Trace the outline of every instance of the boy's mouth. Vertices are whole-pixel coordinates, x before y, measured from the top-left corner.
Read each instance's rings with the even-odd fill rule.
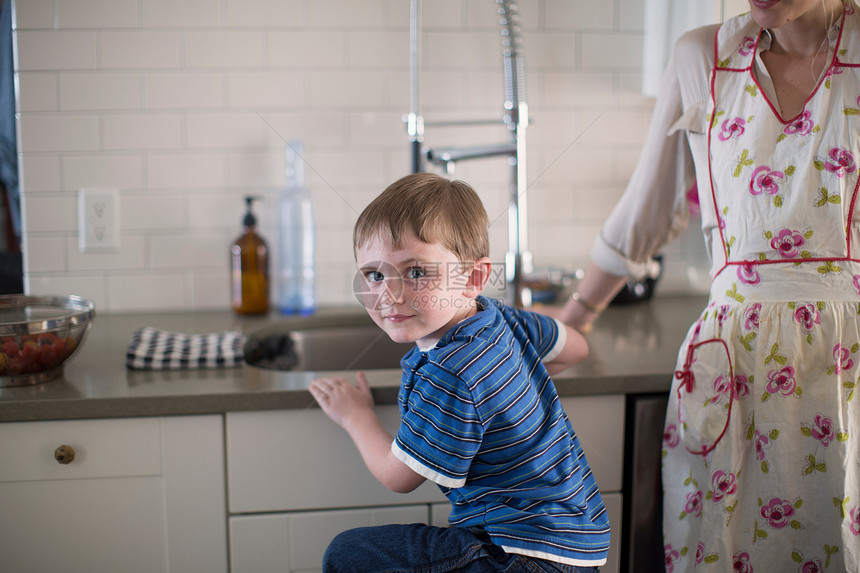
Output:
[[[392,322],[402,322],[409,319],[413,317],[413,315],[395,314],[391,314],[384,317],[385,320]]]

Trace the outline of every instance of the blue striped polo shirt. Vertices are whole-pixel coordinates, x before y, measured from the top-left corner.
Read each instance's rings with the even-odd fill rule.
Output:
[[[397,458],[419,474],[437,483],[453,505],[449,524],[460,527],[483,527],[494,542],[506,551],[573,565],[599,566],[606,562],[609,545],[609,522],[600,493],[577,438],[560,402],[552,380],[542,362],[555,356],[564,344],[564,332],[555,320],[539,314],[514,309],[479,296],[479,312],[450,329],[432,350],[424,352],[415,347],[402,359],[403,377],[398,399],[402,420],[391,449]]]

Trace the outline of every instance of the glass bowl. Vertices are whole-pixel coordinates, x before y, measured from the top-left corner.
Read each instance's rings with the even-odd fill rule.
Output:
[[[0,295],[0,387],[19,386],[42,383],[62,376],[64,364],[75,355],[84,342],[85,337],[95,316],[94,302],[79,296],[30,296],[17,295]]]

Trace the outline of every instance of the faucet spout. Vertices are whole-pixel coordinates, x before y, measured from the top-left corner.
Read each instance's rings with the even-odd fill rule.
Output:
[[[517,150],[515,143],[505,143],[501,144],[478,146],[462,148],[452,147],[427,150],[427,160],[436,165],[448,167],[448,164],[466,160],[486,158],[490,157],[508,155],[515,155]]]
[[[532,302],[531,291],[524,279],[533,272],[532,255],[528,250],[526,153],[526,133],[529,122],[528,108],[525,95],[525,68],[523,54],[519,11],[515,0],[495,0],[497,17],[501,30],[505,97],[503,123],[508,132],[508,143],[458,148],[452,147],[426,150],[426,159],[433,164],[443,167],[449,175],[454,172],[455,164],[461,161],[500,156],[506,156],[511,172],[508,207],[508,249],[505,259],[505,300],[507,304],[529,306]],[[411,64],[413,92],[417,93],[418,37],[420,30],[420,0],[412,0],[412,15],[410,35],[413,44],[411,52],[413,56]],[[424,126],[423,119],[413,110],[407,122],[413,149],[420,149]],[[420,154],[413,153],[413,171],[421,170]],[[417,96],[414,103],[417,107]]]

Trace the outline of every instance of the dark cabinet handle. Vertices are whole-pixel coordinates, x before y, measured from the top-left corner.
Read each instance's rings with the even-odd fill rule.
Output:
[[[54,453],[54,456],[57,462],[61,464],[68,464],[72,462],[75,458],[75,451],[72,446],[66,445],[62,445],[56,449]]]

